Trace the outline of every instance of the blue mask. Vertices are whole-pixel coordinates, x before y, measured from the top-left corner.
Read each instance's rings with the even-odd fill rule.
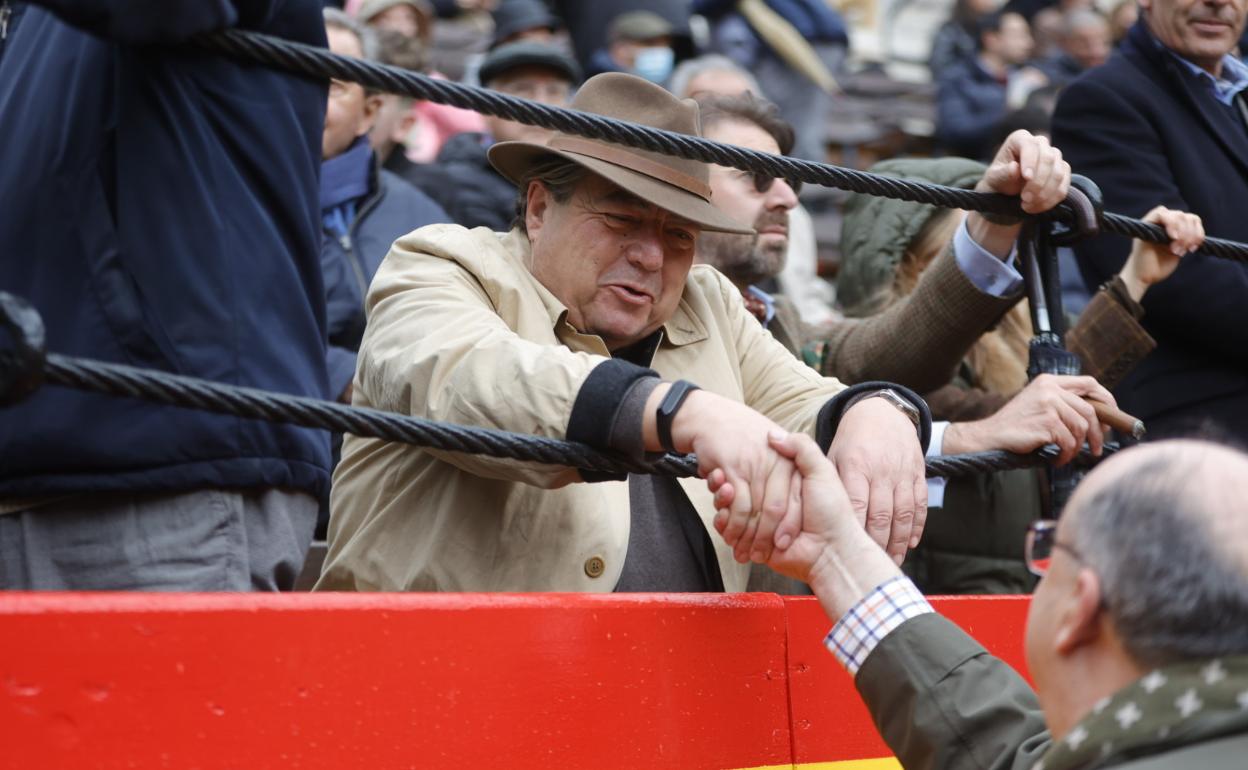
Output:
[[[637,75],[656,84],[663,84],[671,74],[674,63],[674,52],[670,47],[664,46],[641,48],[636,54],[633,71]]]

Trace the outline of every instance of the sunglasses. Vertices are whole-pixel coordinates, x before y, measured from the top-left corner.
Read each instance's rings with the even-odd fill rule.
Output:
[[[752,172],[751,175],[753,181],[754,187],[759,194],[764,194],[770,191],[770,190],[778,178],[759,172]],[[795,196],[799,194],[802,188],[802,181],[787,181]]]

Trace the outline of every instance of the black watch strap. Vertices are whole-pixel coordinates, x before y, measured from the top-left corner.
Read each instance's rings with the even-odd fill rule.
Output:
[[[673,383],[658,407],[656,413],[656,428],[660,444],[665,451],[673,453],[677,451],[674,446],[671,432],[672,424],[677,413],[690,393],[700,388],[687,380],[678,380]]]

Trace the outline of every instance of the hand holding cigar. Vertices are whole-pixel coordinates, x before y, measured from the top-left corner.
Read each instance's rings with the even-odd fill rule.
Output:
[[[1142,439],[1146,432],[1145,424],[1139,419],[1115,407],[1094,399],[1085,399],[1093,407],[1100,422],[1123,434],[1129,435],[1138,440]]]
[[[1058,466],[1069,463],[1086,443],[1093,455],[1101,454],[1104,442],[1102,424],[1137,437],[1143,435],[1144,426],[1138,419],[1118,409],[1112,394],[1091,377],[1043,374],[1039,376],[995,413],[987,418],[970,422],[953,422],[945,429],[940,450],[946,454],[999,449],[1025,454],[1048,444],[1058,445],[1060,453],[1053,462]]]

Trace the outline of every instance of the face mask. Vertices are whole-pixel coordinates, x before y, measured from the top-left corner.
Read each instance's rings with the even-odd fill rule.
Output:
[[[657,84],[661,84],[665,82],[672,72],[674,61],[674,52],[670,47],[662,46],[642,48],[637,52],[633,68],[635,74]]]

